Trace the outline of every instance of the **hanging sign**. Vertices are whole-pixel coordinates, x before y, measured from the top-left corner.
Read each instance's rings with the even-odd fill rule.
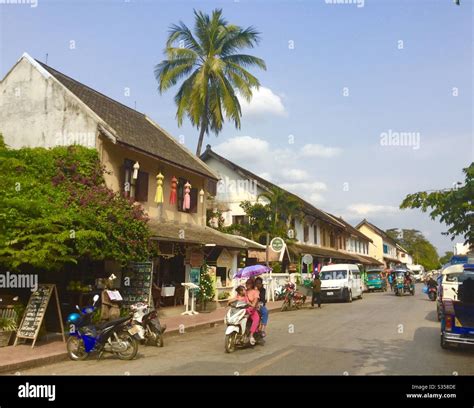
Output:
[[[308,254],[305,254],[302,258],[302,262],[307,265],[311,264],[313,263],[313,259],[312,255]]]
[[[284,240],[283,239],[279,237],[276,237],[272,239],[270,243],[270,248],[275,252],[281,252],[285,246]]]

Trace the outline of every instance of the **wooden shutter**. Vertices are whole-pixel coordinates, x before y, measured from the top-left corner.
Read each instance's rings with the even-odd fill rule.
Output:
[[[209,179],[207,181],[207,193],[211,196],[216,196],[217,192],[217,183],[215,180]]]
[[[143,202],[147,202],[148,200],[148,191],[149,173],[145,172],[139,170],[138,175],[138,177],[136,181],[136,185],[135,200],[138,201]]]
[[[178,211],[180,211],[184,212],[183,208],[184,192],[184,186],[186,183],[186,179],[182,178],[179,178],[178,180],[177,193],[177,199]]]
[[[198,189],[196,188],[191,188],[190,195],[190,207],[189,212],[192,213],[197,213],[198,205]]]

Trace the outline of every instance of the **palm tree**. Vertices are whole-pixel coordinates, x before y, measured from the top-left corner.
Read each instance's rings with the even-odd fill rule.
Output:
[[[171,26],[165,49],[166,59],[156,65],[155,71],[159,92],[163,93],[183,79],[183,81],[174,99],[177,106],[176,118],[180,127],[186,115],[192,124],[200,130],[196,153],[200,156],[204,135],[212,131],[217,135],[222,130],[224,117],[234,122],[236,128],[240,129],[241,107],[237,95],[241,96],[248,102],[252,97],[252,91],[260,86],[259,80],[246,69],[257,66],[265,71],[266,65],[263,60],[254,56],[240,53],[243,48],[252,48],[258,44],[260,36],[254,27],[243,28],[230,24],[223,18],[221,9],[215,9],[210,16],[199,11],[194,11],[195,20],[194,33],[182,22]]]
[[[269,202],[269,205],[272,210],[274,226],[275,229],[279,223],[284,223],[287,227],[290,225],[292,218],[301,218],[302,208],[301,202],[296,197],[282,189],[276,186],[270,188],[268,192],[265,192],[258,195],[257,201],[263,197]]]

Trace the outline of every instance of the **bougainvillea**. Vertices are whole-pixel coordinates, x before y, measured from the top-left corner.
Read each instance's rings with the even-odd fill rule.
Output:
[[[2,195],[0,202],[0,266],[14,270],[26,265],[51,270],[58,269],[68,262],[76,263],[81,257],[93,260],[113,259],[123,263],[134,260],[143,260],[149,258],[149,233],[146,215],[141,207],[109,189],[104,183],[104,169],[101,165],[96,150],[79,146],[57,147],[50,149],[38,148],[8,149],[0,142],[0,188]]]

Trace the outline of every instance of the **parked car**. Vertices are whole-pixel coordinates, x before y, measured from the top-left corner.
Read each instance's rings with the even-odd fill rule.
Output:
[[[357,265],[351,264],[330,264],[322,267],[320,274],[321,284],[321,296],[323,301],[330,300],[340,300],[351,303],[354,297],[362,298],[363,291],[361,273]]]

